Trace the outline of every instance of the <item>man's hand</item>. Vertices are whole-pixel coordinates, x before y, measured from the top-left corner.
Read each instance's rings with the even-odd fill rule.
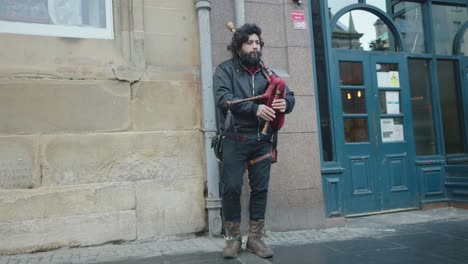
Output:
[[[273,121],[273,120],[275,117],[275,110],[263,104],[262,104],[258,106],[257,113],[256,112],[257,117],[259,117],[267,121]]]
[[[286,100],[284,99],[274,99],[272,103],[272,108],[279,111],[283,113],[286,111]]]

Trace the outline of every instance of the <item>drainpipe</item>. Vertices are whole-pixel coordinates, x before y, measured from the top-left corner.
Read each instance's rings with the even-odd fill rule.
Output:
[[[235,13],[235,28],[238,28],[242,26],[245,22],[244,23],[245,19],[244,13],[245,14],[244,0],[235,0],[235,7],[234,5]]]
[[[201,77],[202,93],[203,115],[203,125],[202,129],[204,134],[205,152],[207,179],[207,188],[206,207],[208,210],[208,216],[209,232],[210,236],[219,236],[221,233],[222,221],[220,211],[222,205],[219,193],[219,168],[218,163],[211,148],[211,138],[216,135],[216,110],[214,102],[212,64],[211,47],[210,16],[211,4],[209,0],[196,0],[196,8],[198,16],[201,63]]]

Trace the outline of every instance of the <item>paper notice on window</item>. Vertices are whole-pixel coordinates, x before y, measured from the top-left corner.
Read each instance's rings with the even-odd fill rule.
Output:
[[[390,87],[400,87],[399,78],[399,72],[397,71],[391,71],[389,72],[390,78]]]
[[[394,122],[393,118],[383,118],[379,121],[381,121],[381,128],[382,138],[382,142],[386,142],[393,141],[394,126]]]
[[[400,112],[399,92],[395,91],[386,91],[386,104],[387,114],[399,114]]]
[[[404,139],[403,125],[399,124],[401,125],[394,125],[394,141],[403,141]]]
[[[378,87],[393,87],[397,88],[400,87],[399,76],[399,72],[397,71],[391,71],[387,72],[377,72],[377,77]]]
[[[404,136],[403,125],[401,124],[395,124],[393,118],[382,118],[381,120],[381,124],[382,142],[389,142],[402,141],[404,140]]]

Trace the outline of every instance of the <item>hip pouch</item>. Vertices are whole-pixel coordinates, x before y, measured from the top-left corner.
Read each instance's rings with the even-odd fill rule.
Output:
[[[211,144],[211,148],[213,149],[215,156],[219,162],[222,162],[222,155],[223,147],[225,136],[220,134],[218,134],[212,138]]]

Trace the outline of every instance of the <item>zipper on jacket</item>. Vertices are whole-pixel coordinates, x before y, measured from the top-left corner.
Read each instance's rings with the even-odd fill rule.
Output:
[[[248,70],[247,71],[251,74],[252,78],[252,96],[255,96],[255,76],[259,71],[254,72],[254,73]],[[258,122],[257,129],[257,141],[261,141],[260,130],[261,132],[260,127],[262,119],[259,117],[257,117]]]
[[[261,138],[260,135],[260,130],[261,118],[259,117],[256,119],[258,120],[257,131],[257,139],[259,142]],[[255,74],[252,74],[252,96],[255,96]]]
[[[254,76],[255,78],[254,74],[251,74],[252,78],[252,96],[255,96],[255,84],[254,81],[255,83]]]

